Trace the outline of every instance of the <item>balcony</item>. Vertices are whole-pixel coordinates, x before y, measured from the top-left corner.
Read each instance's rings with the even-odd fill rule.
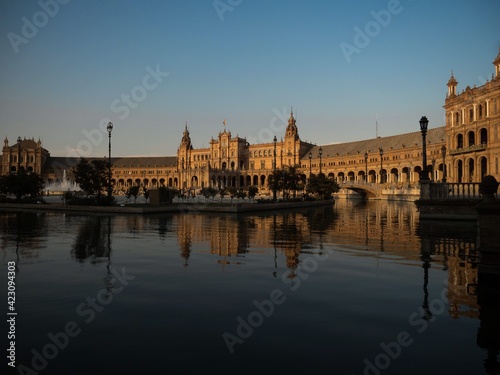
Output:
[[[475,145],[463,148],[460,148],[452,150],[449,151],[449,154],[452,155],[462,154],[477,151],[481,151],[486,149],[488,144],[484,143],[483,144]]]

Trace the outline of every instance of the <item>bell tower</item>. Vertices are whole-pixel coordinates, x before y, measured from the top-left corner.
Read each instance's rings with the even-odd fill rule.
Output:
[[[178,152],[178,168],[180,171],[185,170],[189,168],[190,160],[190,156],[192,148],[191,140],[190,138],[190,134],[188,130],[187,121],[185,127]]]
[[[498,54],[493,62],[493,64],[495,68],[495,77],[496,79],[500,78],[500,47],[499,45],[499,50]]]
[[[455,78],[452,70],[451,76],[447,84],[448,88],[448,97],[452,97],[456,96],[456,90],[458,82]]]
[[[282,153],[283,153],[283,164],[291,166],[295,166],[299,160],[300,140],[296,123],[296,120],[293,113],[293,109],[292,108],[288,122],[288,125],[286,129]]]

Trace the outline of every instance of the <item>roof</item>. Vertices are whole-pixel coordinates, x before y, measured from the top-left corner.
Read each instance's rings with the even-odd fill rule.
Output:
[[[113,167],[118,168],[145,167],[175,167],[177,164],[177,158],[172,156],[160,157],[121,157],[111,158]],[[69,171],[81,160],[79,158],[57,157],[50,156],[46,161],[44,167],[48,173],[54,172],[54,170],[58,170],[65,169]],[[88,160],[103,159],[105,158],[87,158]]]
[[[134,167],[172,167],[177,165],[177,156],[160,156],[158,157],[132,157],[112,158],[112,163],[113,167],[117,168]]]
[[[323,145],[315,145],[303,156],[304,160],[309,158],[309,151],[316,158],[321,146],[323,157],[352,155],[368,153],[379,153],[379,149],[388,150],[401,150],[408,147],[421,147],[422,143],[422,136],[420,131],[409,133],[384,137],[375,138],[366,140],[351,142],[337,144]],[[427,144],[440,143],[445,143],[445,126],[436,128],[427,130]]]

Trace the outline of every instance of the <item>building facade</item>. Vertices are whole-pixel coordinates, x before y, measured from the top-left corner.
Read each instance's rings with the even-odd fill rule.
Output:
[[[490,174],[499,179],[499,168],[500,146],[499,134],[500,114],[500,50],[494,62],[494,74],[486,83],[479,87],[473,87],[467,86],[462,92],[458,93],[457,88],[458,82],[452,74],[448,82],[448,90],[445,102],[446,140],[449,156],[447,160],[449,167],[449,175],[452,180],[457,182],[480,181],[483,176]]]
[[[291,111],[285,133],[268,143],[249,144],[245,138],[233,137],[224,120],[224,129],[203,148],[195,148],[186,123],[176,156],[154,157],[133,157],[111,158],[115,193],[124,192],[129,186],[140,185],[149,189],[161,186],[165,186],[186,190],[196,190],[207,186],[246,188],[252,185],[257,186],[262,193],[269,193],[268,180],[274,170],[287,166],[298,167],[304,182],[312,175],[323,173],[338,182],[348,181],[408,186],[417,185],[422,169],[422,137],[420,131],[391,136],[338,144],[315,145],[301,140],[295,117]],[[458,83],[453,74],[447,83],[448,89],[445,101],[445,126],[430,128],[427,133],[427,169],[431,179],[436,181],[445,179],[449,182],[480,182],[485,175],[492,175],[500,181],[499,165],[500,149],[499,129],[500,121],[500,51],[493,62],[494,72],[491,79],[479,87],[467,87],[458,94]],[[49,186],[58,185],[72,179],[71,170],[79,160],[62,157],[51,157],[49,151],[43,148],[40,140],[18,138],[17,143],[11,146],[5,137],[1,161],[1,174],[14,173],[22,170],[40,173]]]

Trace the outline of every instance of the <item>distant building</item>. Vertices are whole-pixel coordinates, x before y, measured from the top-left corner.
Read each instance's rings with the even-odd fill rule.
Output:
[[[452,74],[448,82],[448,91],[444,106],[446,113],[446,143],[448,151],[447,162],[450,166],[448,174],[451,180],[457,182],[480,181],[482,177],[488,174],[493,175],[500,181],[499,168],[500,146],[499,134],[500,120],[500,50],[493,63],[495,71],[491,79],[479,87],[472,87],[468,86],[458,95],[457,88],[458,82]]]
[[[176,156],[154,157],[134,157],[112,158],[113,181],[116,192],[126,190],[129,186],[138,185],[150,188],[165,186],[188,190],[211,186],[245,188],[254,184],[262,192],[269,192],[267,185],[274,168],[279,169],[284,166],[294,166],[299,168],[303,181],[320,172],[337,181],[360,181],[406,186],[418,183],[420,173],[422,169],[422,139],[420,131],[404,134],[345,143],[317,146],[301,140],[293,112],[291,112],[284,136],[267,143],[249,144],[245,138],[235,137],[226,128],[226,122],[216,138],[209,141],[209,147],[197,149],[193,146],[187,124],[184,129]],[[495,71],[491,79],[479,87],[468,87],[459,94],[457,90],[458,83],[453,74],[448,82],[448,90],[444,106],[446,117],[445,126],[431,128],[427,132],[427,169],[432,180],[442,180],[445,176],[449,182],[480,182],[482,177],[489,174],[500,180],[499,166],[500,148],[499,130],[500,120],[500,51],[493,63]],[[51,157],[49,151],[43,148],[40,140],[18,138],[17,143],[11,146],[5,137],[1,161],[1,174],[14,173],[23,170],[39,173],[50,184],[57,184],[66,179],[72,180],[71,169],[79,161],[73,158]]]

